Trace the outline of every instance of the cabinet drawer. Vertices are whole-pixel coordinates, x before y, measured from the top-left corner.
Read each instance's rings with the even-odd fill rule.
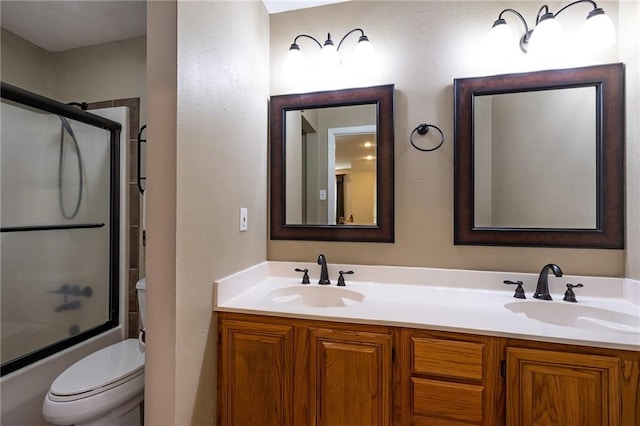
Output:
[[[484,387],[482,386],[453,383],[439,381],[426,379],[412,378],[412,410],[414,414],[428,415],[480,424],[483,419],[483,399]]]
[[[464,379],[483,380],[483,344],[450,340],[445,340],[426,338],[412,337],[412,370],[413,374],[430,374]]]

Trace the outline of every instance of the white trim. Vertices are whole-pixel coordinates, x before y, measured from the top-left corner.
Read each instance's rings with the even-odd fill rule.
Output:
[[[335,215],[336,217],[336,195],[335,172],[335,142],[336,136],[354,135],[363,134],[377,133],[377,129],[376,125],[362,125],[360,126],[355,126],[331,128],[327,129],[328,136],[327,159],[328,168],[327,171],[327,205],[328,225],[336,225]]]

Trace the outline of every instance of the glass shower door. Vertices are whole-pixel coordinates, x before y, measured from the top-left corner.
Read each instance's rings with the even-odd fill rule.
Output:
[[[5,98],[8,89],[3,85],[1,142],[0,155],[0,209],[1,239],[0,243],[1,353],[3,375],[117,325],[118,317],[118,155],[119,124],[50,100],[39,109],[29,97],[27,105]],[[34,94],[36,102],[42,100]]]

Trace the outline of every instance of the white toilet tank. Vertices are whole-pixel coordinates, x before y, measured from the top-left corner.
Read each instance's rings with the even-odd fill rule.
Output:
[[[141,324],[141,328],[144,330],[146,323],[146,277],[139,280],[136,285],[137,296],[139,307],[140,320]]]

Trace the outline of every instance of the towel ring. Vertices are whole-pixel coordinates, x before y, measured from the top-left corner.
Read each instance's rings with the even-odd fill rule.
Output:
[[[410,138],[410,142],[413,147],[421,151],[426,152],[435,151],[443,145],[444,141],[444,135],[441,129],[434,125],[424,123],[417,126],[411,133]],[[420,135],[425,135],[429,132],[429,128],[433,128],[439,132],[441,139],[438,145],[433,148],[421,148],[416,145],[413,140],[414,135],[416,132]]]

